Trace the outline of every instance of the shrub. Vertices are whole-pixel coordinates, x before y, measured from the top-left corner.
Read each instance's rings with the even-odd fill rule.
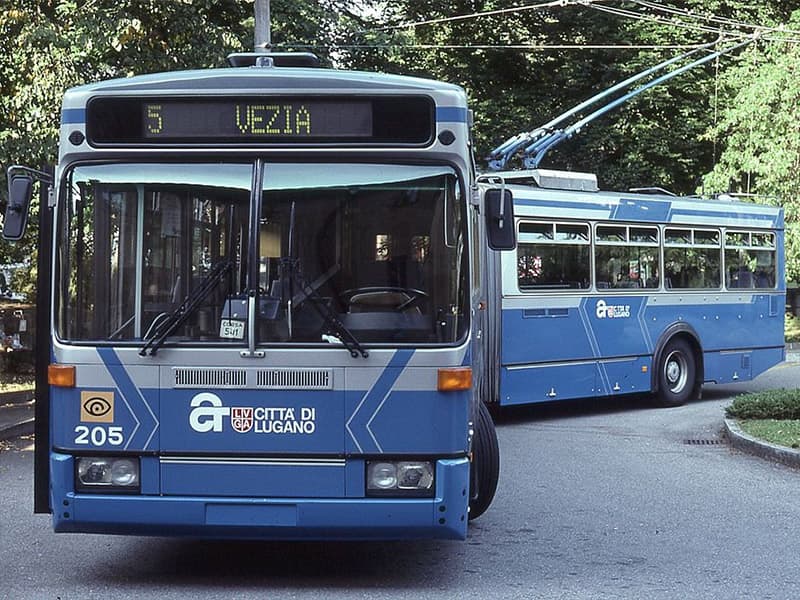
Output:
[[[769,419],[792,420],[800,419],[800,390],[779,389],[774,390],[744,394],[737,397],[726,410],[727,416],[743,419]]]
[[[794,342],[800,342],[800,317],[795,316],[790,313],[785,313],[785,340],[787,343]]]

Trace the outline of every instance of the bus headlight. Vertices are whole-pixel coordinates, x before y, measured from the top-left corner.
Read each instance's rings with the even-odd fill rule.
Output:
[[[127,492],[131,493],[138,492],[140,469],[138,458],[122,457],[81,457],[77,459],[76,472],[76,490],[86,492]]]
[[[394,489],[397,485],[397,465],[393,463],[383,462],[377,463],[368,463],[368,489],[377,490],[387,490]]]
[[[432,496],[434,491],[434,463],[430,461],[367,461],[366,495],[375,496]]]

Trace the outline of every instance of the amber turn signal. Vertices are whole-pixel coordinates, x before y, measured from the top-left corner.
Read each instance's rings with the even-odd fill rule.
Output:
[[[71,365],[50,364],[48,367],[48,383],[51,385],[61,387],[75,387],[76,383],[76,371],[75,366]]]
[[[469,390],[472,386],[472,371],[471,367],[453,367],[451,368],[440,368],[438,371],[438,382],[437,389],[440,391],[452,391]]]

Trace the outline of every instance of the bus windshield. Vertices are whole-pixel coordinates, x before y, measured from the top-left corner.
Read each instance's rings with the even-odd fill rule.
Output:
[[[165,344],[246,344],[252,326],[257,344],[338,344],[354,338],[357,344],[454,343],[466,334],[467,270],[462,195],[454,171],[448,167],[403,165],[276,163],[236,164],[94,164],[77,166],[68,171],[59,222],[57,332],[64,341],[147,341],[166,331]],[[248,300],[257,297],[255,316],[248,313]]]

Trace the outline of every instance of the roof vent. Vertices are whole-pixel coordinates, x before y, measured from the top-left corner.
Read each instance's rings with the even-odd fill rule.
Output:
[[[256,53],[251,51],[250,53],[233,53],[228,55],[227,59],[230,65],[234,67],[300,67],[315,68],[320,66],[320,61],[318,57],[312,53],[306,52],[288,52],[284,53],[272,52],[267,53],[263,52]]]
[[[531,171],[534,180],[539,187],[550,189],[555,189],[598,192],[597,178],[595,174],[588,173],[560,171],[539,169],[535,169]]]
[[[540,169],[523,170],[507,171],[487,173],[480,178],[484,181],[490,181],[496,178],[501,179],[507,183],[533,184],[540,188],[551,189],[595,192],[599,190],[596,174]]]

